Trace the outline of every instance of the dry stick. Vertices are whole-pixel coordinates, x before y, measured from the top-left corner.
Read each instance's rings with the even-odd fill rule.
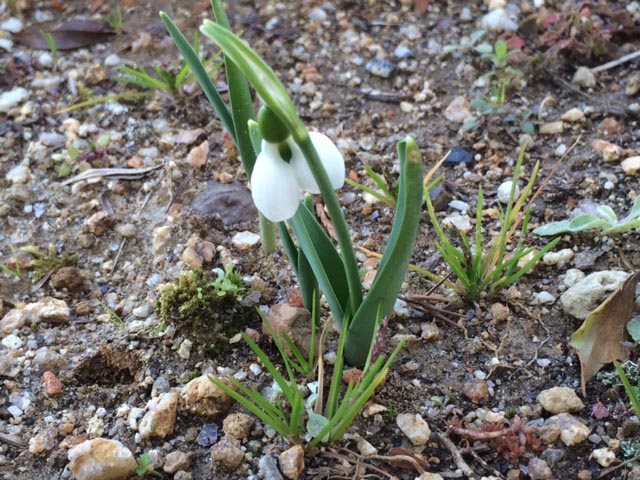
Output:
[[[127,180],[136,180],[142,178],[147,174],[164,166],[164,164],[160,164],[152,167],[136,169],[134,168],[102,168],[90,169],[82,173],[63,182],[62,185],[64,186],[81,181],[106,177]]]
[[[113,274],[116,270],[121,253],[126,243],[127,237],[123,237],[121,242],[116,256],[114,262],[113,268],[111,273]],[[143,203],[139,209],[134,216],[134,219],[138,218],[142,211],[144,209],[153,193],[154,193],[154,190],[151,190],[146,197]]]
[[[501,473],[491,466],[483,459],[478,454],[473,448],[468,448],[464,451],[468,453],[487,470],[492,472],[494,476],[500,479],[506,479]]]
[[[23,449],[27,447],[26,443],[20,440],[15,439],[13,436],[8,434],[0,433],[0,441],[16,447],[18,448],[22,448]]]
[[[614,60],[599,66],[591,69],[592,73],[597,73],[615,67],[639,57],[640,57],[640,49],[638,51],[628,54],[616,60]]]
[[[467,477],[472,480],[476,478],[476,474],[466,462],[458,449],[450,439],[446,433],[441,433],[432,431],[431,436],[435,438],[439,443],[449,451],[455,464],[463,473]]]
[[[348,452],[356,457],[355,459],[348,456],[338,453],[329,451],[327,452],[323,452],[322,456],[348,462],[355,465],[359,467],[363,467],[366,469],[370,469],[391,479],[396,479],[393,475],[373,465],[367,463],[360,460],[360,456],[352,452]],[[368,457],[369,458],[373,458],[376,456]]]

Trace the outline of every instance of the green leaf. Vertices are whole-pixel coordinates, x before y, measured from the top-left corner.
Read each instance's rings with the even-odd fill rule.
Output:
[[[318,223],[313,215],[305,205],[301,204],[296,213],[289,221],[296,235],[299,245],[314,273],[320,287],[326,298],[338,326],[340,328],[345,313],[349,307],[349,289],[343,261],[331,240]]]
[[[540,226],[533,230],[533,233],[540,236],[551,236],[570,231],[570,225],[572,223],[568,220],[563,220],[561,221],[553,222]]]
[[[298,115],[294,105],[285,88],[273,71],[250,46],[227,29],[208,20],[205,20],[199,30],[213,40],[246,77],[261,98],[278,116],[296,138],[303,138],[308,135],[305,127]]]
[[[490,54],[493,52],[493,48],[490,44],[486,43],[481,43],[483,44],[478,45],[475,47],[475,51],[483,55],[486,54]]]
[[[231,109],[237,140],[236,144],[242,160],[243,166],[248,178],[250,179],[256,159],[256,154],[253,149],[248,124],[249,120],[254,120],[254,116],[253,103],[249,89],[249,85],[245,76],[232,59],[225,54],[225,68],[229,90],[229,97],[231,105]],[[217,23],[224,28],[231,32],[229,21],[224,8],[220,0],[212,0],[211,3]]]
[[[629,321],[626,326],[627,330],[631,337],[636,343],[640,343],[640,316],[636,316]]]
[[[165,12],[160,12],[161,19],[174,42],[192,71],[195,77],[217,114],[225,128],[237,145],[237,137],[233,120],[231,113],[212,81],[207,72],[198,55],[191,46],[186,38],[171,19]]]
[[[599,217],[589,214],[584,214],[578,216],[571,221],[569,228],[573,232],[577,232],[587,230],[595,229],[599,227],[609,227],[611,224],[605,220]]]
[[[406,275],[410,259],[412,255],[420,220],[423,200],[422,180],[423,176],[423,163],[417,144],[410,136],[398,144],[400,175],[397,211],[389,239],[375,278],[369,292],[356,312],[349,327],[345,350],[346,360],[351,366],[362,366],[366,360],[367,354],[372,343],[378,309],[381,308],[382,317],[386,317],[391,312]]]
[[[307,427],[307,431],[312,438],[316,438],[329,423],[328,419],[322,415],[316,413],[310,409],[306,411],[308,415]],[[325,442],[329,439],[329,433],[326,433],[323,438],[320,438],[320,441]]]
[[[602,217],[606,220],[613,224],[617,222],[617,216],[613,210],[609,207],[605,205],[599,205],[596,209],[597,214]]]

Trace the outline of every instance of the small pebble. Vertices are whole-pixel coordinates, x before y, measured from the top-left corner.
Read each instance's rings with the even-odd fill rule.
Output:
[[[471,106],[468,101],[464,96],[459,96],[454,98],[447,108],[445,109],[444,114],[445,118],[449,121],[455,123],[462,123],[473,118]]]
[[[498,187],[497,194],[497,198],[500,203],[504,204],[508,203],[511,195],[511,191],[513,183],[514,182],[509,180],[504,182]],[[514,202],[518,198],[520,194],[520,189],[516,184],[514,195]]]
[[[564,123],[561,121],[554,121],[556,122],[551,122],[543,124],[539,127],[539,133],[545,135],[553,135],[558,134],[563,132],[564,127]]]
[[[116,54],[110,54],[105,58],[104,62],[105,66],[110,67],[114,67],[118,65],[122,62],[121,58]]]
[[[248,231],[244,231],[235,234],[232,239],[232,242],[235,247],[241,250],[247,250],[252,248],[257,245],[260,241],[260,235]]]
[[[365,69],[371,74],[383,78],[389,78],[393,72],[396,67],[393,63],[387,60],[382,60],[374,59],[366,64]]]
[[[20,87],[16,87],[11,90],[2,92],[0,95],[0,113],[7,113],[14,107],[26,100],[31,96],[30,92],[24,88]]]
[[[0,29],[13,33],[19,33],[23,28],[23,23],[19,18],[11,17],[0,23]]]
[[[584,121],[585,117],[584,113],[581,109],[577,108],[572,108],[564,113],[561,117],[561,120],[572,123],[580,122]]]
[[[596,79],[594,73],[589,68],[585,67],[579,67],[575,73],[573,79],[573,83],[583,88],[591,88],[595,87],[596,83]]]
[[[625,174],[630,175],[636,175],[640,170],[640,156],[632,156],[622,161],[621,166]]]

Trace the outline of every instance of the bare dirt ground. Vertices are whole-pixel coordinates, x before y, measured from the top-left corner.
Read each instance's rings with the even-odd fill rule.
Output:
[[[168,12],[190,39],[203,18],[212,18],[208,2],[122,0],[123,30],[107,40],[90,38],[89,46],[52,53],[11,37],[13,32],[54,28],[74,18],[105,20],[116,8],[107,2],[17,0],[0,6],[0,86],[5,97],[0,102],[0,265],[0,310],[3,340],[0,349],[0,472],[8,479],[70,478],[67,454],[70,447],[92,437],[119,440],[137,457],[149,452],[162,478],[259,478],[259,459],[288,449],[287,442],[259,423],[240,443],[244,456],[240,466],[230,471],[211,461],[210,445],[199,440],[204,425],[217,424],[222,438],[222,416],[208,418],[180,408],[172,431],[163,438],[141,438],[136,426],[150,399],[168,389],[181,389],[197,372],[240,373],[253,385],[270,386],[268,375],[253,367],[258,360],[242,342],[214,348],[196,334],[162,322],[158,310],[158,288],[203,259],[183,255],[188,246],[211,241],[214,254],[202,267],[209,272],[233,262],[247,284],[259,292],[260,306],[296,301],[295,279],[282,251],[267,257],[257,244],[234,237],[241,232],[259,233],[254,209],[246,196],[246,177],[233,147],[200,90],[189,82],[177,95],[114,82],[121,65],[172,68],[182,61],[156,16],[160,8]],[[473,224],[478,186],[484,187],[487,242],[497,229],[498,186],[511,178],[521,144],[528,143],[522,185],[538,160],[541,166],[536,187],[549,180],[532,207],[531,227],[562,219],[585,201],[606,204],[623,217],[638,194],[638,168],[622,167],[622,161],[639,155],[637,63],[627,62],[596,74],[593,83],[572,80],[579,66],[592,67],[639,50],[640,9],[638,2],[547,2],[542,8],[524,0],[508,7],[519,30],[490,32],[479,43],[503,38],[523,52],[509,64],[517,71],[506,90],[504,102],[483,115],[466,103],[491,96],[490,63],[465,45],[489,10],[482,2],[410,1],[387,2],[306,0],[292,3],[256,0],[233,2],[227,6],[232,25],[267,60],[288,87],[305,123],[333,138],[344,153],[350,178],[372,185],[363,168],[366,163],[395,182],[396,143],[408,134],[416,138],[429,168],[453,147],[458,161],[441,167],[445,178],[435,203],[441,220],[461,212],[448,205],[451,199],[466,203]],[[580,365],[566,341],[582,322],[565,311],[559,299],[569,283],[566,272],[634,271],[640,262],[637,231],[606,237],[591,232],[564,236],[554,251],[566,250],[562,261],[541,263],[512,287],[469,303],[442,289],[436,292],[452,301],[437,305],[450,313],[435,319],[412,303],[391,320],[388,335],[414,335],[373,400],[386,411],[357,420],[345,441],[308,453],[302,478],[417,478],[423,469],[446,478],[603,478],[638,478],[634,463],[621,464],[637,454],[638,427],[623,390],[591,379],[582,406],[570,414],[592,434],[574,445],[564,443],[546,421],[551,415],[536,401],[540,392],[560,385],[580,392]],[[394,210],[347,185],[340,193],[355,244],[381,253],[391,226]],[[433,244],[435,237],[426,209],[412,263],[437,274],[449,273]],[[396,424],[396,414],[421,414],[434,434],[426,445],[414,446]],[[158,168],[138,178],[103,177],[94,182],[63,183],[88,168]],[[402,295],[410,298],[428,292],[434,282],[411,271]],[[115,99],[67,112],[61,110],[84,100],[127,92],[151,92],[143,98]],[[62,300],[71,311],[61,319],[47,317],[43,307],[49,297]],[[67,270],[57,263],[34,267],[27,245],[52,259],[67,259]],[[7,315],[34,302],[38,311],[16,326]],[[202,198],[220,199],[219,185],[236,185],[229,199],[208,208]],[[615,455],[610,473],[591,454],[605,447]],[[52,372],[61,382],[62,391],[48,394],[43,372]],[[188,461],[175,472],[162,458],[180,451]],[[372,444],[380,457],[362,456],[355,433]],[[223,323],[243,309],[232,306],[211,320]],[[524,241],[540,249],[549,239],[528,234]],[[491,440],[478,434],[513,427],[507,435]],[[205,140],[204,165],[195,169],[192,160]],[[361,253],[363,277],[376,263]],[[388,458],[400,453],[415,455],[414,464]],[[250,314],[247,326],[260,331],[259,316]],[[214,56],[215,46],[201,38],[204,51]],[[476,123],[462,132],[462,118]],[[451,54],[443,52],[446,45],[461,46]],[[214,78],[224,88],[223,73]],[[437,331],[427,340],[422,332]]]

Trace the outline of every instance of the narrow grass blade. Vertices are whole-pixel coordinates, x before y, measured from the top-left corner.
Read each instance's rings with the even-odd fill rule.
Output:
[[[209,76],[198,55],[193,49],[186,38],[171,19],[166,13],[160,12],[161,19],[183,57],[188,64],[195,77],[217,114],[233,141],[237,144],[237,137],[231,113]]]

